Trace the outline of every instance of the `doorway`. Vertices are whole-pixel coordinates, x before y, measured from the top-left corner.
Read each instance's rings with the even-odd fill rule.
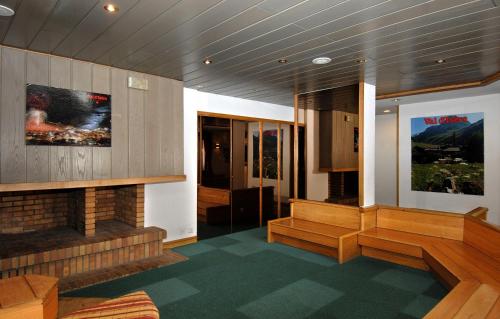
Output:
[[[291,123],[249,118],[233,118],[225,115],[211,114],[198,114],[198,198],[197,205],[198,239],[204,239],[267,225],[267,220],[289,216],[289,199],[293,197],[293,127]],[[302,125],[299,129],[299,198],[305,198],[305,129]]]

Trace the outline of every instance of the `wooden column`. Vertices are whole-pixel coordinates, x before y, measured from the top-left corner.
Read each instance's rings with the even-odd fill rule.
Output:
[[[263,168],[262,169],[263,163],[263,122],[259,120],[259,223],[260,227],[262,227],[263,205]]]
[[[282,124],[278,123],[277,136],[277,186],[277,202],[278,218],[281,218],[281,155],[282,157],[281,150],[281,125]]]
[[[294,198],[298,199],[298,172],[299,152],[298,148],[299,143],[298,128],[298,119],[299,115],[298,102],[298,96],[296,93],[294,96]]]

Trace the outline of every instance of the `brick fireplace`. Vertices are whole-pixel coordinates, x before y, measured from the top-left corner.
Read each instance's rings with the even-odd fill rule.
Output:
[[[0,192],[0,273],[3,278],[30,273],[43,274],[62,277],[126,263],[163,254],[162,243],[167,234],[163,229],[152,227],[144,228],[144,184],[65,189]]]

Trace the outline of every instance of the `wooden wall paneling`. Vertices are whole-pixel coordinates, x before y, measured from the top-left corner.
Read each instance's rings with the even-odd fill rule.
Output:
[[[88,180],[92,179],[92,165],[93,157],[92,159],[93,148],[89,147],[71,146],[72,162],[72,180]],[[71,75],[72,89],[90,92],[92,89],[92,65],[89,63],[75,60],[71,60]]]
[[[127,82],[127,71],[121,69],[111,68],[111,84],[112,106],[112,137],[111,160],[111,172],[112,178],[124,178],[128,177],[128,167],[129,159],[128,152],[129,148],[128,125],[128,90],[126,86]]]
[[[173,86],[173,103],[174,113],[173,122],[171,119],[170,124],[172,127],[175,140],[174,149],[174,174],[183,174],[184,170],[184,136],[183,125],[184,121],[183,90],[183,82],[178,81],[174,80],[170,80]]]
[[[1,156],[0,163],[1,179],[2,183],[26,182],[26,153],[24,129],[25,103],[25,82],[26,52],[15,49],[3,47],[1,57],[1,70],[2,74],[1,81],[1,109],[0,140]]]
[[[71,180],[71,150],[69,147],[59,146],[51,146],[49,149],[49,167],[50,181],[67,181]],[[71,64],[70,59],[54,56],[50,56],[50,86],[71,89]]]
[[[128,89],[129,101],[129,147],[129,177],[139,177],[144,176],[145,168],[145,150],[144,143],[145,145],[144,114],[144,91],[136,89]],[[144,78],[146,75],[135,72],[129,72],[129,76],[140,78]]]
[[[27,164],[26,168],[27,172],[27,182],[49,182],[49,146],[43,146],[27,145],[26,150]],[[26,71],[26,80],[27,84],[35,84],[49,86],[49,56],[47,55],[30,52],[27,52]]]
[[[92,154],[92,179],[107,179],[111,178],[111,147],[94,147]],[[106,94],[111,94],[111,81],[110,68],[106,66],[92,64],[92,92]],[[113,111],[113,98],[112,96],[111,101],[112,113]],[[111,127],[112,132],[113,134],[113,127]]]
[[[160,171],[164,174],[174,174],[175,168],[174,160],[175,156],[174,154],[175,150],[175,136],[172,131],[174,126],[168,125],[161,125],[160,135]],[[160,109],[160,123],[169,123],[174,117],[174,104],[173,93],[174,89],[171,83],[173,81],[165,78],[160,78],[160,91],[163,93],[159,96],[160,100],[159,103],[162,107]]]
[[[242,121],[236,120],[232,120],[232,178],[232,189],[243,189],[247,187],[246,183],[245,158],[245,134],[247,123]]]
[[[145,176],[156,176],[161,174],[161,170],[160,166],[161,160],[161,149],[157,146],[161,145],[161,117],[160,119],[161,109],[166,105],[160,105],[160,81],[158,76],[148,76],[148,91],[145,91],[145,139]]]

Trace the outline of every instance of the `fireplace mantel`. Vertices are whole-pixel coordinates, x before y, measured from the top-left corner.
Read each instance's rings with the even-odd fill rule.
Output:
[[[95,187],[116,186],[122,185],[145,184],[179,182],[186,181],[186,175],[170,175],[168,176],[145,177],[135,178],[111,179],[90,180],[80,181],[42,182],[44,183],[22,183],[0,184],[0,192],[10,192],[20,191],[41,190],[64,189]]]

